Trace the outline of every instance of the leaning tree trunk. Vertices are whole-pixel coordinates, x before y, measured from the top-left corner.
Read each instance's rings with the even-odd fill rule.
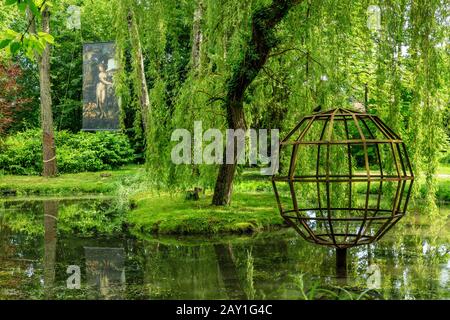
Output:
[[[233,181],[236,169],[237,163],[236,165],[237,154],[235,149],[234,152],[234,160],[232,164],[226,164],[226,152],[224,152],[223,164],[220,165],[215,187],[213,198],[213,205],[225,205],[230,203],[231,198]],[[230,128],[237,129],[241,129],[245,130],[246,128],[245,116],[241,100],[240,105],[233,105],[227,106],[227,121]]]
[[[276,26],[287,14],[291,8],[301,2],[301,0],[274,0],[271,4],[255,11],[252,15],[252,34],[244,48],[244,54],[230,77],[227,81],[227,94],[224,105],[227,115],[228,127],[232,129],[246,129],[245,115],[243,108],[243,99],[245,91],[255,78],[265,63],[272,48],[276,46],[277,40],[274,31]],[[212,203],[215,205],[226,205],[231,202],[232,186],[236,168],[236,153],[235,151],[233,164],[226,164],[225,160],[220,167],[215,186],[214,194]]]
[[[150,106],[150,102],[144,67],[144,60],[141,43],[134,13],[131,7],[128,12],[128,27],[132,45],[135,54],[137,74],[140,84],[140,94],[139,94],[141,110],[142,117],[142,121],[145,133],[146,138],[148,133],[149,110]]]

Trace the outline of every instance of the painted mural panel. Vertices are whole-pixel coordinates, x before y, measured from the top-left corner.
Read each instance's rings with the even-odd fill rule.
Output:
[[[113,42],[107,42],[103,43],[92,43],[84,44],[83,51],[83,130],[119,130],[119,107],[117,99],[114,92],[113,75],[117,68],[114,58],[115,54],[115,46]]]

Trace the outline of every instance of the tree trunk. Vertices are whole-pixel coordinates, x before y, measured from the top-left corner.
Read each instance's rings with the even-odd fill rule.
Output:
[[[201,24],[203,16],[204,9],[203,4],[203,0],[198,0],[196,8],[194,12],[193,30],[193,34],[192,57],[192,64],[194,70],[198,70],[201,64],[201,47],[203,39],[203,34],[201,28]]]
[[[291,8],[301,2],[301,0],[274,0],[271,4],[256,10],[252,15],[252,34],[244,48],[243,58],[238,63],[231,76],[227,81],[227,95],[224,103],[224,107],[227,113],[227,120],[229,128],[234,129],[246,129],[245,118],[243,107],[243,100],[245,91],[255,78],[265,63],[272,48],[277,45],[277,40],[274,31],[276,26],[287,14]],[[236,152],[234,164],[226,164],[225,160],[220,167],[216,182],[212,204],[216,205],[226,205],[230,203],[231,199],[232,187],[236,166]]]
[[[43,134],[43,176],[47,177],[57,175],[56,151],[54,134],[52,110],[52,103],[50,81],[50,45],[47,43],[45,48],[39,60],[40,95],[41,103],[41,119]],[[42,31],[48,33],[50,32],[50,14],[47,8],[42,12]]]
[[[43,170],[42,175],[45,177],[55,176],[57,172],[56,151],[54,134],[52,108],[50,73],[50,45],[47,43],[41,55],[36,54],[39,70],[41,119],[43,155]],[[50,13],[47,7],[42,11],[42,31],[48,33],[50,32]],[[36,26],[34,17],[29,8],[27,8],[27,13],[30,24],[30,33],[36,33]]]
[[[220,165],[219,170],[218,176],[216,181],[214,193],[213,198],[213,205],[225,205],[229,204],[231,200],[232,188],[234,176],[236,169],[237,163],[236,165],[237,154],[235,149],[234,152],[234,159],[233,164],[226,164],[226,152],[224,152],[223,160],[223,164]],[[227,111],[228,120],[227,121],[230,128],[235,129],[242,129],[245,131],[246,127],[245,116],[244,111],[242,107],[242,101],[240,106],[230,105]],[[236,139],[234,145],[237,145]]]
[[[140,83],[140,92],[139,96],[141,109],[142,119],[144,129],[145,133],[145,137],[147,137],[148,131],[149,114],[150,102],[144,67],[144,59],[140,40],[139,33],[134,15],[133,9],[131,7],[128,12],[128,27],[132,46],[135,53],[136,65],[138,78]]]

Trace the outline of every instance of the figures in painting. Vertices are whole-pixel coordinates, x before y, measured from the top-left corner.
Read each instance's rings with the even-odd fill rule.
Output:
[[[103,64],[99,64],[98,68],[99,72],[98,77],[98,82],[96,88],[96,98],[97,106],[99,111],[99,115],[101,118],[105,118],[107,116],[105,110],[105,105],[107,93],[107,86],[112,86],[113,84],[112,82],[108,81],[108,76],[105,70],[105,68]]]
[[[84,45],[83,62],[83,130],[115,130],[119,129],[119,107],[114,90],[113,75],[116,70],[116,66],[114,58],[114,51],[115,53],[114,43],[93,43]]]

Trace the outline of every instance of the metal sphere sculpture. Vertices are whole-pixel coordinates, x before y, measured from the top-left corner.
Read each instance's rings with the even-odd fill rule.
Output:
[[[405,145],[401,138],[376,116],[340,108],[317,113],[304,117],[280,143],[280,170],[271,178],[281,216],[306,240],[321,245],[342,249],[371,243],[379,239],[405,214],[414,178]]]

